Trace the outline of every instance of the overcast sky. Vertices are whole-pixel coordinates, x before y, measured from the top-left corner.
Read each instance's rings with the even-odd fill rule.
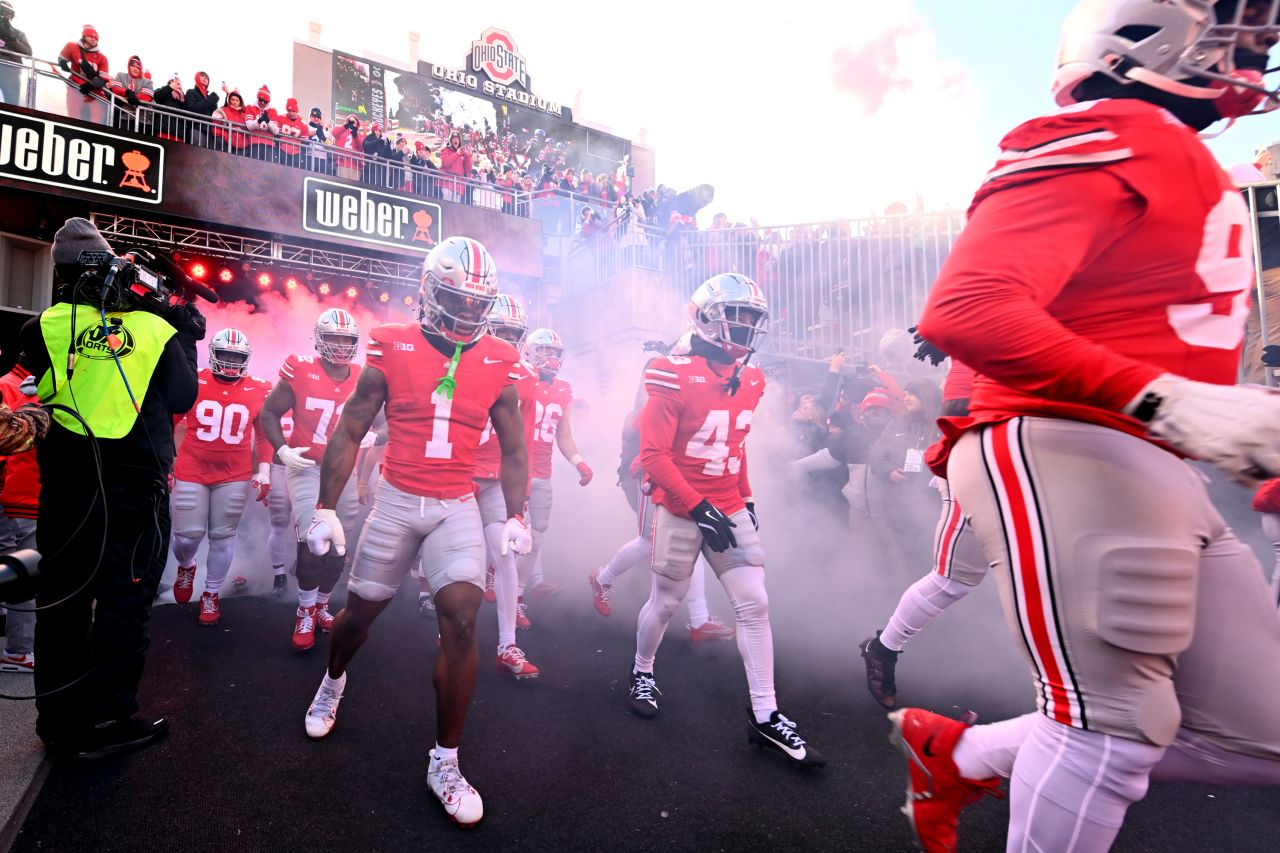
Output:
[[[421,33],[420,58],[459,68],[472,40],[490,25],[509,30],[526,59],[535,93],[574,106],[576,117],[657,149],[658,180],[681,188],[704,181],[717,187],[717,199],[703,214],[724,210],[733,219],[778,224],[867,215],[897,201],[934,207],[963,206],[993,160],[999,137],[1020,121],[1052,108],[1048,90],[1060,24],[1073,0],[843,0],[792,0],[751,11],[740,3],[657,0],[627,3],[367,3],[327,0],[285,4],[239,1],[179,5],[79,0],[14,0],[17,26],[26,31],[38,56],[54,57],[65,41],[77,39],[83,22],[96,25],[114,74],[136,52],[158,81],[177,70],[188,87],[198,67],[248,93],[267,83],[281,106],[292,87],[292,40],[307,38],[309,20],[323,24],[322,44],[359,55],[375,54],[407,64],[410,31]],[[1244,120],[1213,147],[1225,164],[1250,158],[1255,145],[1280,138],[1276,115]]]

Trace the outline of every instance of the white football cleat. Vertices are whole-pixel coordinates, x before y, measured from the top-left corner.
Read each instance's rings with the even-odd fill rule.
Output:
[[[439,799],[450,819],[465,828],[476,825],[483,817],[483,803],[479,794],[466,780],[460,772],[457,759],[439,759],[434,749],[429,753],[428,784],[433,794]]]
[[[308,737],[315,739],[323,739],[329,735],[336,721],[336,713],[345,688],[346,672],[338,679],[336,689],[325,685],[327,681],[323,680],[305,716],[305,727]]]

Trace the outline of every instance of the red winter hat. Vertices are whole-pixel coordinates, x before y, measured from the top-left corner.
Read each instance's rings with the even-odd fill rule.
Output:
[[[888,393],[882,388],[876,388],[865,396],[859,405],[859,413],[867,411],[871,407],[879,406],[892,410],[893,406]]]
[[[139,56],[133,54],[129,59],[127,64],[131,66],[135,64],[141,68],[143,64]]]
[[[82,29],[82,38],[90,38],[99,39],[99,33],[93,25],[85,24]]]
[[[370,127],[370,131],[382,131],[382,126],[379,122],[373,121]]]
[[[423,149],[427,146],[420,140],[417,141],[415,141],[415,149]]]
[[[298,112],[299,110],[298,103],[296,98],[289,98],[286,102],[286,112]]]
[[[265,84],[257,91],[257,99],[264,99],[270,102],[271,95],[268,88]]]

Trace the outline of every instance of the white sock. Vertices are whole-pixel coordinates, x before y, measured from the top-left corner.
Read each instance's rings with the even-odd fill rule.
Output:
[[[173,553],[179,565],[184,568],[192,568],[195,564],[195,559],[198,548],[204,537],[203,532],[198,538],[191,538],[175,533],[171,537]]]
[[[520,591],[516,556],[511,552],[504,556],[499,556],[494,565],[494,588],[498,625],[498,645],[508,645],[515,644],[517,614]]]
[[[650,540],[637,536],[620,547],[611,560],[607,563],[598,576],[598,582],[604,586],[611,586],[624,574],[644,561],[648,562],[651,552],[651,545]]]
[[[273,576],[280,576],[286,574],[286,567],[282,564],[273,564]]]
[[[654,660],[667,626],[688,590],[689,580],[677,581],[653,572],[650,597],[640,611],[637,628],[637,641],[634,667],[636,672],[652,673],[654,669]]]
[[[996,776],[1007,778],[1011,775],[1018,750],[1030,733],[1041,714],[1035,712],[990,724],[973,726],[967,729],[958,741],[953,753],[953,757],[961,776],[967,779],[980,780]]]
[[[318,608],[322,609],[328,605],[331,593],[321,592],[317,591],[316,593],[315,602]]]
[[[753,710],[754,719],[757,724],[764,724],[770,722],[772,715],[777,709],[762,709],[760,710]]]
[[[532,570],[529,579],[529,586],[535,588],[542,584],[544,580],[542,567],[541,540],[542,533],[537,533],[535,540],[535,548],[531,556],[533,560]]]
[[[765,572],[762,566],[740,566],[727,571],[719,577],[737,617],[736,641],[745,667],[753,712],[776,710],[777,704],[774,683],[774,653],[771,626],[769,619],[769,602],[765,584]]]
[[[686,600],[690,626],[695,628],[707,623],[710,619],[706,596],[706,562],[704,557],[699,555],[694,567]]]
[[[213,592],[217,592],[228,575],[234,556],[234,537],[217,538],[210,538],[207,556],[206,588]]]
[[[458,757],[458,748],[445,748],[436,743],[434,750],[438,760],[457,759]]]
[[[1143,798],[1147,790],[1149,774],[1164,752],[1164,748],[1110,735],[1075,729],[1039,715],[1017,755],[1010,783],[1010,821],[1008,837],[1008,850],[1081,851],[1109,851],[1130,804]]]
[[[892,651],[901,651],[907,642],[944,610],[968,595],[974,587],[945,577],[935,572],[931,572],[918,580],[904,592],[892,616],[880,637],[880,642]]]
[[[316,605],[318,594],[318,589],[304,590],[299,587],[298,596],[299,606],[303,608],[309,608]]]
[[[345,688],[346,674],[344,671],[337,679],[332,678],[326,670],[323,681],[323,686],[331,690],[335,690],[340,693]]]

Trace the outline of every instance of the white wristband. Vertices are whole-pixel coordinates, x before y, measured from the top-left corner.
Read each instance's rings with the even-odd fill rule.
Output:
[[[574,454],[569,460],[572,464],[576,466],[580,464],[584,461],[582,456],[579,454]]]

